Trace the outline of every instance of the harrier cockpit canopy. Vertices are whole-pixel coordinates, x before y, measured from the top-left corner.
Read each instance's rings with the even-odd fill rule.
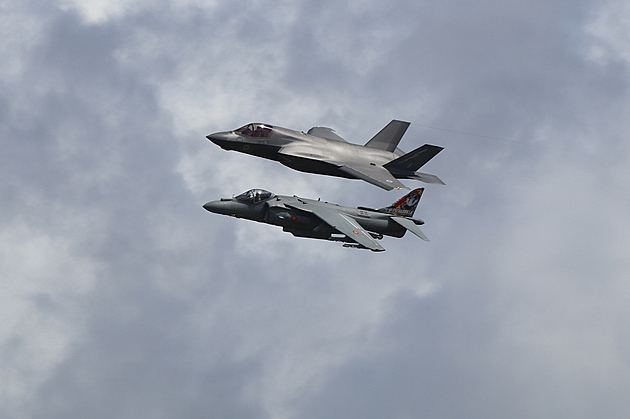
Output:
[[[235,197],[234,199],[241,202],[254,203],[261,202],[270,198],[274,196],[271,192],[261,189],[251,189]]]

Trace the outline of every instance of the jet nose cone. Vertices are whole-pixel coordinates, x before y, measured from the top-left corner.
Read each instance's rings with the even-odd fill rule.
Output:
[[[207,139],[218,145],[220,145],[228,141],[228,133],[226,132],[218,132],[216,133],[210,134],[206,136]]]
[[[222,213],[221,208],[222,210],[223,205],[221,205],[221,201],[211,201],[203,205],[203,208],[210,212],[217,213]]]
[[[226,215],[234,215],[238,210],[238,205],[235,205],[232,199],[222,199],[220,200],[207,202],[207,203],[203,205],[203,208],[210,212]]]

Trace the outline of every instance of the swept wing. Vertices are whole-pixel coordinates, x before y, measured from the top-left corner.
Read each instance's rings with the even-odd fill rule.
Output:
[[[409,189],[394,177],[388,170],[381,166],[363,165],[355,165],[345,165],[338,168],[340,170],[353,176],[366,181],[372,184],[387,190],[390,190],[395,188],[402,189]]]
[[[341,142],[347,142],[347,141],[335,133],[335,132],[332,128],[324,127],[312,127],[307,133],[307,134],[334,141]]]
[[[374,251],[384,251],[385,249],[377,242],[373,239],[371,235],[362,228],[355,220],[348,216],[339,212],[336,208],[327,204],[313,204],[299,199],[300,204],[284,203],[288,206],[300,210],[312,213],[323,221],[349,238],[359,244]]]

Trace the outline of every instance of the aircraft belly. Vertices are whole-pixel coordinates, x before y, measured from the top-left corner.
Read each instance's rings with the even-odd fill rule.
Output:
[[[394,237],[402,237],[405,233],[405,229],[400,225],[389,218],[385,219],[371,218],[358,218],[358,217],[354,219],[365,229],[369,231],[386,235]]]
[[[235,141],[229,141],[221,145],[221,147],[227,150],[232,150],[272,160],[278,160],[278,151],[281,147],[273,145],[267,144],[254,144],[245,142]]]
[[[287,227],[283,227],[283,231],[291,233],[295,237],[307,238],[320,239],[330,239],[331,233],[328,231],[309,230],[295,228]]]
[[[320,174],[339,177],[355,178],[339,170],[337,165],[319,160],[293,156],[284,156],[280,155],[278,159],[282,164],[295,170],[296,170],[308,173]]]
[[[265,216],[265,222],[275,225],[300,230],[312,230],[321,223],[320,219],[302,212],[300,212],[283,207],[270,207]]]

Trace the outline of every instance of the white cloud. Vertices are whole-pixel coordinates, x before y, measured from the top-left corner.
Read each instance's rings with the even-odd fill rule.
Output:
[[[594,12],[591,21],[585,26],[585,31],[594,38],[588,54],[589,58],[601,65],[605,65],[617,61],[624,61],[630,65],[630,5],[623,1],[614,0],[608,2]]]
[[[0,396],[6,411],[15,414],[29,403],[33,394],[50,376],[55,367],[63,361],[82,332],[84,326],[80,312],[83,308],[76,300],[90,293],[96,280],[95,267],[92,261],[81,256],[72,240],[64,235],[54,237],[22,224],[4,227],[0,234],[0,263],[3,272],[0,299],[3,303],[0,309],[0,342],[2,342],[0,368],[3,372],[0,381]]]
[[[611,2],[584,25],[585,18],[562,2],[529,2],[517,10],[490,1],[470,8],[452,2],[414,5],[379,2],[250,2],[242,4],[185,1],[174,3],[69,1],[47,16],[15,8],[5,27],[33,31],[22,39],[8,31],[1,47],[11,60],[0,64],[0,77],[8,87],[0,97],[2,137],[16,139],[3,150],[0,249],[3,274],[0,336],[2,412],[14,416],[83,417],[86,411],[113,412],[119,416],[254,417],[286,418],[317,415],[323,417],[413,416],[419,411],[438,417],[476,412],[537,414],[560,411],[578,394],[581,412],[593,412],[603,398],[611,413],[622,411],[626,400],[612,388],[628,378],[627,248],[628,160],[627,86],[574,59],[561,25],[591,34],[600,64],[626,60],[625,6]],[[277,163],[221,150],[203,136],[255,120],[305,130],[312,125],[330,125],[351,142],[365,141],[392,118],[408,119],[414,124],[401,145],[406,150],[428,141],[447,146],[428,168],[448,181],[444,188],[428,186],[419,211],[431,240],[384,238],[385,254],[343,249],[339,243],[294,238],[277,227],[206,213],[201,204],[255,187],[353,205],[385,206],[399,197],[360,182],[296,172]],[[417,128],[434,120],[444,127],[521,141],[488,141],[450,132]]]
[[[122,19],[130,15],[138,13],[144,10],[156,7],[163,7],[167,10],[180,10],[190,8],[204,10],[210,10],[214,8],[217,2],[212,0],[178,0],[173,2],[169,2],[167,6],[156,1],[142,0],[58,0],[59,8],[64,11],[75,11],[79,13],[87,24],[102,24],[112,20]]]
[[[0,56],[2,56],[2,60],[0,60],[0,81],[8,85],[20,82],[22,74],[27,70],[25,67],[25,58],[36,44],[43,39],[44,22],[36,15],[29,12],[27,5],[20,3],[11,3],[5,2],[0,7]]]

